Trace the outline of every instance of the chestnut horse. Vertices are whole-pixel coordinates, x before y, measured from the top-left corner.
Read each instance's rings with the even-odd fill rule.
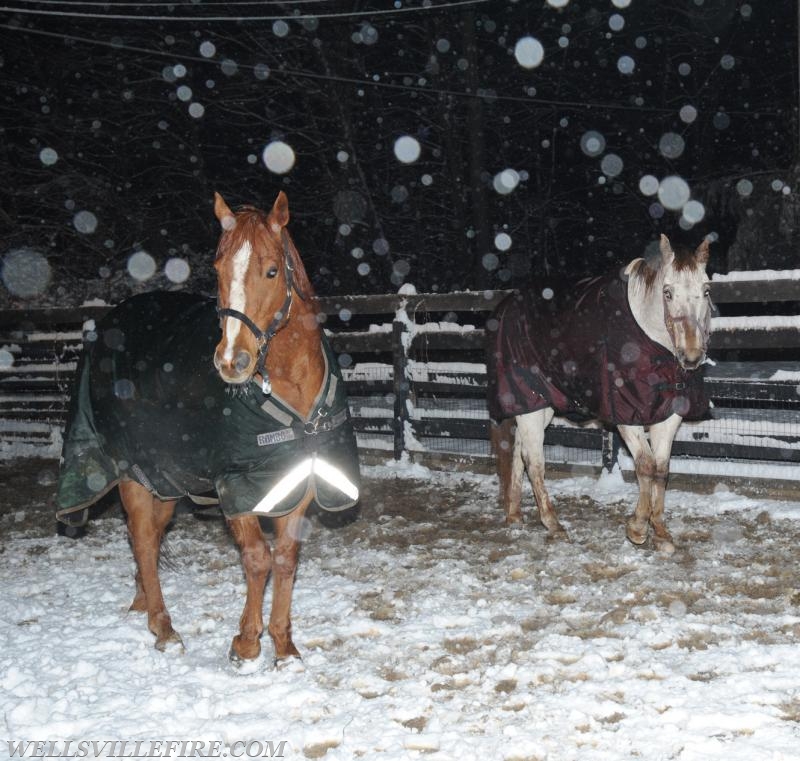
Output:
[[[218,277],[218,303],[182,293],[152,293],[134,297],[110,312],[97,327],[97,339],[85,353],[66,434],[58,498],[60,519],[82,508],[118,484],[137,568],[133,610],[145,612],[157,649],[184,648],[164,603],[158,570],[161,541],[179,496],[215,491],[242,557],[247,592],[238,632],[231,643],[230,659],[241,666],[255,661],[261,653],[262,611],[266,580],[272,574],[273,598],[268,627],[277,660],[299,655],[292,638],[290,612],[302,521],[313,499],[326,509],[338,510],[353,505],[358,497],[358,468],[354,436],[339,368],[323,333],[308,276],[288,232],[289,213],[286,195],[280,192],[269,214],[248,206],[234,213],[217,193],[213,211],[223,227],[214,264]],[[273,517],[274,549],[269,546],[260,526],[259,514]]]
[[[655,547],[669,554],[675,548],[664,519],[664,500],[673,439],[683,419],[702,417],[708,409],[699,369],[706,357],[710,325],[710,285],[705,269],[708,258],[708,241],[703,241],[696,251],[674,250],[666,236],[662,235],[657,256],[632,260],[621,273],[562,288],[560,294],[545,288],[543,299],[534,293],[512,294],[500,304],[490,325],[495,331],[488,360],[493,447],[497,457],[501,500],[508,523],[522,522],[521,504],[523,473],[527,470],[541,519],[551,536],[566,538],[545,486],[544,432],[556,413],[583,420],[594,418],[617,427],[634,460],[639,487],[638,505],[627,523],[627,538],[636,545],[644,543],[652,526]]]

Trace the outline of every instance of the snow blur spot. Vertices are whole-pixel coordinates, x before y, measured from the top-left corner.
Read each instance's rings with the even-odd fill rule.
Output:
[[[285,21],[281,20],[276,20],[272,26],[272,31],[274,35],[280,38],[286,37],[289,33],[289,26]]]
[[[482,265],[486,270],[490,272],[496,270],[499,265],[499,259],[497,255],[493,253],[488,253],[483,255],[482,260]]]
[[[445,39],[439,39],[436,43],[436,48],[439,53],[446,53],[449,51],[451,46],[449,40]]]
[[[151,278],[155,273],[157,269],[155,261],[151,255],[145,251],[140,250],[130,256],[127,263],[127,268],[130,275],[137,281],[143,282]]]
[[[782,180],[778,179],[774,179],[771,183],[771,189],[776,192],[780,192],[784,188],[784,184]]]
[[[673,210],[680,210],[688,201],[690,197],[690,190],[688,185],[684,179],[675,175],[664,178],[661,182],[658,191],[658,197],[660,202],[666,209]]]
[[[408,164],[416,161],[419,157],[421,153],[421,147],[418,141],[414,138],[408,135],[404,135],[397,139],[394,144],[394,153],[397,159],[402,163]]]
[[[735,57],[729,54],[726,54],[721,57],[720,63],[721,67],[726,70],[732,70],[735,65]]]
[[[406,187],[402,185],[398,185],[393,187],[390,194],[393,202],[398,203],[402,203],[406,201],[409,197],[409,193]]]
[[[309,519],[305,517],[301,517],[297,522],[290,522],[288,530],[293,539],[304,543],[312,533],[313,525]]]
[[[12,353],[6,349],[0,349],[0,370],[7,370],[11,368],[14,364],[14,357]]]
[[[92,473],[87,477],[86,482],[87,485],[91,491],[97,493],[102,491],[106,487],[107,481],[104,475],[100,473]]]
[[[624,9],[630,7],[631,0],[612,0],[612,5],[619,9]]]
[[[678,134],[673,132],[667,132],[660,137],[659,144],[659,151],[661,155],[668,159],[675,159],[679,157],[683,154],[685,147],[684,139]]]
[[[685,603],[681,600],[675,600],[671,601],[668,607],[669,613],[674,617],[684,617],[687,611],[687,607]]]
[[[686,104],[682,107],[679,112],[679,116],[682,121],[687,124],[693,123],[696,119],[698,114],[697,110],[694,106]]]
[[[753,185],[751,181],[747,179],[741,179],[736,185],[736,189],[739,194],[743,197],[747,197],[752,194],[753,190]]]
[[[94,233],[97,227],[98,223],[97,217],[91,212],[86,210],[82,210],[75,214],[73,218],[73,225],[78,232],[85,234],[90,234]]]
[[[601,169],[604,174],[609,177],[616,177],[623,171],[624,165],[622,159],[617,154],[609,153],[601,160]]]
[[[341,368],[348,368],[352,366],[353,362],[352,356],[347,353],[342,353],[337,356],[337,362]]]
[[[172,282],[178,284],[185,282],[189,277],[191,270],[189,263],[185,259],[177,257],[173,257],[168,259],[165,265],[164,270],[166,277]]]
[[[580,140],[580,146],[583,153],[591,157],[599,156],[605,150],[606,140],[602,134],[594,130],[590,130],[583,134]]]
[[[55,164],[58,160],[58,154],[56,150],[52,148],[46,147],[41,150],[39,154],[39,158],[42,164],[46,166],[51,166]]]
[[[293,168],[296,159],[294,151],[288,144],[280,140],[276,140],[269,143],[264,149],[262,153],[262,160],[268,170],[276,174],[285,174]]]
[[[659,203],[654,203],[649,206],[648,212],[653,219],[659,219],[663,217],[665,210],[663,206]]]
[[[40,295],[47,289],[51,279],[51,270],[47,258],[39,252],[31,249],[22,248],[12,250],[4,257],[0,276],[7,290],[15,296],[25,298]]]
[[[510,248],[512,244],[512,240],[510,236],[505,232],[501,232],[496,235],[494,240],[494,244],[497,249],[501,251],[506,251]]]
[[[514,55],[519,65],[527,69],[531,69],[540,65],[544,57],[544,48],[539,40],[531,36],[525,36],[517,41],[514,50]]]
[[[381,256],[388,254],[390,249],[388,241],[384,238],[377,238],[373,243],[372,247],[374,252],[378,255]]]
[[[351,319],[352,315],[352,311],[346,308],[341,308],[339,311],[339,319],[343,322],[347,322]]]
[[[516,170],[508,168],[496,174],[493,180],[493,186],[496,192],[503,195],[511,193],[517,186],[520,180],[520,175]]]
[[[349,160],[349,153],[343,150],[339,150],[336,155],[337,162],[344,164]]]
[[[632,57],[627,55],[623,55],[618,59],[617,63],[617,67],[620,73],[627,75],[632,74],[635,68],[635,62]]]
[[[197,103],[192,103],[188,109],[189,114],[194,118],[200,118],[204,115],[205,111],[205,107],[201,104]]]
[[[690,200],[684,205],[682,213],[683,218],[690,224],[693,225],[699,223],[705,217],[705,207],[700,201],[694,200]]]
[[[433,177],[429,174],[423,174],[420,179],[421,183],[425,186],[429,186],[433,184]]]
[[[257,79],[262,81],[268,79],[271,72],[270,68],[267,64],[261,63],[257,63],[254,68],[254,75]]]
[[[365,262],[361,262],[357,268],[358,275],[365,276],[369,274],[371,270],[371,268],[369,264]]]
[[[546,300],[551,300],[554,296],[554,292],[552,288],[546,286],[541,293],[542,297]]]
[[[181,64],[177,64],[173,66],[173,70],[174,76],[178,78],[182,78],[186,76],[187,72],[185,65]]]
[[[712,122],[715,128],[719,130],[723,130],[727,129],[730,125],[731,121],[729,115],[723,112],[718,112],[713,116]]]
[[[358,247],[354,247],[351,251],[351,256],[356,259],[360,259],[364,257],[364,252],[362,248]]]
[[[554,8],[558,9],[563,8],[567,6],[570,0],[547,0],[547,4]]]
[[[641,354],[641,349],[638,343],[631,341],[623,344],[620,354],[622,361],[627,364],[632,364],[638,361]]]
[[[680,76],[687,76],[691,73],[692,69],[691,65],[683,61],[678,67],[678,72]]]
[[[647,174],[640,178],[639,185],[639,189],[642,194],[648,196],[654,195],[658,192],[659,182],[655,176]]]
[[[199,51],[201,56],[205,58],[212,58],[216,53],[216,47],[213,42],[207,41],[203,41],[199,47]]]
[[[743,4],[740,9],[740,13],[743,18],[747,19],[751,18],[752,14],[752,6],[749,4]]]
[[[613,31],[617,32],[621,31],[624,27],[625,23],[624,17],[620,14],[614,14],[610,15],[609,22],[609,28]]]
[[[399,259],[393,263],[393,273],[398,275],[404,277],[409,274],[411,267],[409,260],[404,259]]]
[[[131,380],[122,378],[124,379],[119,379],[114,382],[114,395],[118,398],[124,400],[129,400],[134,398],[135,392],[135,385]]]
[[[181,85],[176,92],[178,99],[184,102],[187,102],[191,100],[193,94],[192,90],[189,86],[185,85]]]

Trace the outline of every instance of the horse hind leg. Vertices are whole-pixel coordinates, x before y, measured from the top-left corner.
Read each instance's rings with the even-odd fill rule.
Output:
[[[653,536],[656,547],[660,552],[670,554],[675,550],[674,542],[664,519],[664,511],[665,495],[669,471],[671,450],[675,435],[682,421],[681,416],[674,415],[666,420],[650,427],[650,439],[655,461],[655,470],[651,490],[651,509],[650,522],[653,529]]]
[[[491,434],[492,448],[495,456],[500,489],[500,502],[505,514],[505,520],[507,525],[521,524],[523,520],[521,508],[523,465],[519,439],[515,434],[515,419],[506,419],[499,423],[491,422]]]
[[[137,591],[130,610],[147,612],[148,626],[156,638],[155,647],[162,652],[172,645],[183,651],[183,642],[172,626],[171,619],[166,609],[158,573],[158,565],[161,543],[165,529],[172,517],[176,501],[159,501],[141,485],[132,481],[124,481],[119,484],[120,497],[127,516],[128,531],[137,567],[136,580]]]
[[[568,539],[567,533],[559,521],[545,484],[544,434],[554,415],[553,408],[547,408],[517,417],[517,437],[520,442],[521,457],[530,480],[539,512],[540,519],[553,539]]]

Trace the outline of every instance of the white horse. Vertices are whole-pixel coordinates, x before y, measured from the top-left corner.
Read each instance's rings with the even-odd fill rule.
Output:
[[[627,538],[637,546],[645,542],[650,524],[656,548],[667,553],[675,549],[664,519],[664,500],[673,440],[688,408],[686,383],[695,385],[695,412],[704,413],[708,403],[702,390],[702,375],[694,373],[706,359],[710,325],[710,285],[705,269],[708,259],[708,241],[703,241],[695,251],[674,251],[666,235],[661,236],[658,256],[648,259],[636,258],[625,267],[627,302],[636,324],[663,355],[654,376],[652,370],[639,368],[640,392],[648,382],[659,399],[651,403],[650,420],[645,412],[641,424],[620,423],[620,415],[600,400],[602,383],[596,383],[595,404],[580,405],[608,424],[616,425],[634,460],[640,495],[633,515],[627,520]],[[508,523],[522,522],[521,499],[524,470],[530,479],[541,520],[552,536],[566,538],[545,486],[544,434],[555,414],[576,409],[556,391],[557,400],[542,398],[538,409],[509,417],[492,426],[494,448],[498,461],[502,502]],[[598,331],[604,342],[616,317],[606,319],[578,299],[583,315],[595,323],[580,320],[579,310],[560,316],[554,333],[568,342],[570,330]],[[503,352],[509,353],[508,338],[504,344],[499,339],[489,360],[490,390],[503,368]],[[604,358],[612,391],[622,388],[637,371],[623,370]],[[620,356],[624,359],[626,351],[638,357],[646,341],[639,335],[635,341],[623,345]],[[543,340],[534,314],[528,337],[534,341]],[[542,372],[542,367],[520,367],[517,359],[516,370]],[[512,318],[520,317],[528,306],[518,306]],[[548,374],[545,387],[559,383]],[[573,367],[563,356],[558,359],[566,367]],[[585,394],[591,398],[593,389],[586,387]],[[529,293],[517,302],[528,302]]]

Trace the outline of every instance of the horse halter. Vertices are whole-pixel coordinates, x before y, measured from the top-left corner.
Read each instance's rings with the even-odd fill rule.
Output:
[[[276,311],[272,320],[263,332],[254,321],[241,311],[226,307],[217,307],[217,312],[220,317],[233,317],[244,323],[255,336],[259,349],[254,374],[260,374],[262,378],[262,391],[265,395],[269,395],[272,389],[270,380],[266,368],[266,359],[272,339],[280,329],[288,320],[292,303],[293,283],[293,269],[290,256],[288,235],[284,227],[281,231],[281,237],[284,253],[284,272],[286,284],[286,294],[282,306]]]

